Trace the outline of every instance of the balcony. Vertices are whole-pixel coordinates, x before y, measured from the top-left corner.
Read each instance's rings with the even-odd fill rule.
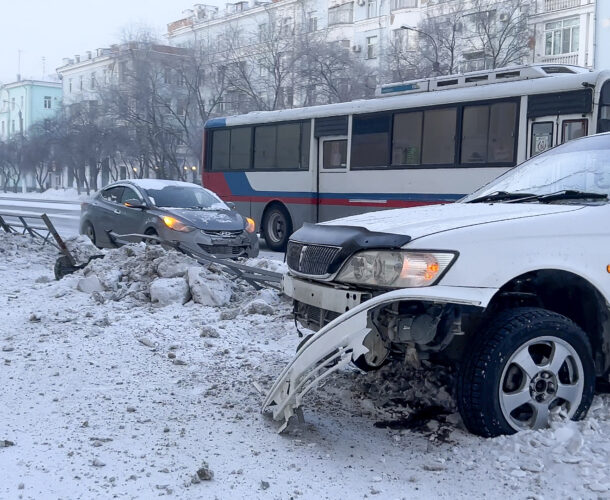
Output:
[[[577,53],[573,54],[568,54],[553,56],[546,56],[541,58],[540,61],[541,63],[550,64],[561,64],[574,65],[578,65],[578,54]]]
[[[580,6],[582,0],[544,0],[544,12],[550,12],[572,8]]]
[[[392,11],[401,9],[410,8],[417,8],[418,6],[418,0],[391,0],[391,9]]]
[[[328,25],[330,26],[340,24],[348,24],[353,23],[353,2],[334,7],[328,9]]]

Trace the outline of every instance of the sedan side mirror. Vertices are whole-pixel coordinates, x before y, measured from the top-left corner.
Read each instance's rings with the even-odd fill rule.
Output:
[[[235,203],[231,202],[225,202],[226,205],[232,210],[236,210],[236,206]]]
[[[144,209],[148,208],[146,203],[140,200],[136,199],[128,199],[125,203],[124,201],[124,206],[131,208],[142,209]]]

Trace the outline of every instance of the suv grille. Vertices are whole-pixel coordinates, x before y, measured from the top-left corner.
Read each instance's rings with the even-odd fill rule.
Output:
[[[316,245],[309,245],[293,241],[289,241],[286,254],[286,260],[289,268],[299,273],[315,276],[320,276],[328,274],[328,269],[330,265],[342,249],[339,247]]]

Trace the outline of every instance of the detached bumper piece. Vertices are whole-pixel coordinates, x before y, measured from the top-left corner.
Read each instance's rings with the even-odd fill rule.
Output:
[[[372,329],[369,325],[369,310],[397,301],[423,301],[485,307],[496,291],[492,289],[438,286],[428,288],[395,290],[372,298],[342,314],[320,330],[300,348],[295,357],[276,379],[263,404],[262,411],[272,409],[274,420],[284,420],[278,432],[284,431],[292,418],[299,415],[303,397],[314,387],[330,375],[351,361],[368,352],[362,341]]]

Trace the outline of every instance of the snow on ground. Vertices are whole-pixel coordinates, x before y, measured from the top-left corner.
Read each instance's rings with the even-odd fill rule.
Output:
[[[53,282],[55,251],[24,236],[0,234],[0,378],[2,382],[0,396],[0,498],[148,498],[164,495],[180,498],[510,498],[609,497],[610,485],[607,468],[610,457],[610,397],[598,395],[588,418],[581,422],[555,422],[550,429],[488,440],[465,433],[447,389],[452,374],[446,370],[419,370],[404,364],[392,365],[366,376],[353,369],[343,370],[305,400],[305,424],[279,436],[275,431],[279,424],[259,412],[262,396],[252,387],[255,381],[267,388],[291,358],[298,343],[289,304],[271,290],[257,291],[224,275],[219,269],[198,267],[190,259],[157,246],[134,245],[111,251],[79,273]],[[281,270],[282,263],[256,258],[255,265]]]
[[[41,193],[37,192],[30,192],[26,193],[20,192],[15,193],[11,192],[0,192],[0,196],[5,197],[22,198],[26,197],[32,199],[47,200],[83,201],[88,199],[96,193],[92,191],[88,196],[84,190],[79,194],[76,188],[66,188],[58,189],[50,188]]]

